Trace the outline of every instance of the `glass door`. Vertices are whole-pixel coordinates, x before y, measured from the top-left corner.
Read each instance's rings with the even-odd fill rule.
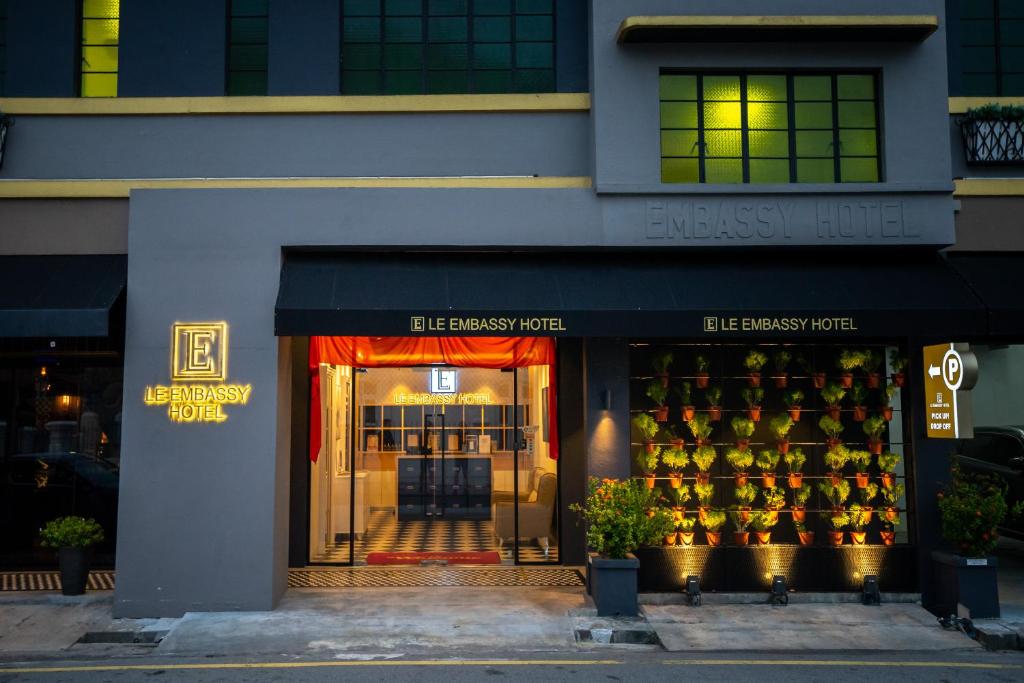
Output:
[[[352,541],[359,532],[362,520],[359,515],[353,516],[352,506],[353,496],[362,496],[361,482],[353,479],[352,467],[351,408],[353,373],[350,367],[322,364],[319,369],[321,397],[320,405],[310,407],[321,411],[321,447],[315,462],[310,462],[309,515],[309,562],[319,564],[346,564],[351,562]]]
[[[559,480],[558,461],[551,459],[550,429],[548,409],[549,393],[547,366],[532,366],[515,369],[515,404],[504,406],[503,429],[506,448],[512,452],[515,470],[515,559],[517,564],[559,563]]]

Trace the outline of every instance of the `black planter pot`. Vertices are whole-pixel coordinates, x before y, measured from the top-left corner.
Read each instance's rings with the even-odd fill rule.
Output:
[[[81,595],[85,593],[91,560],[91,551],[87,548],[63,547],[58,550],[58,557],[62,588],[62,594],[67,595]]]
[[[635,556],[629,553],[625,559],[613,559],[602,557],[594,552],[588,555],[587,576],[587,590],[593,599],[597,607],[598,616],[637,616],[639,611],[637,596],[637,574],[639,562]]]
[[[935,602],[932,610],[941,616],[958,615],[958,605],[963,605],[969,612],[968,616],[972,619],[987,618],[996,618],[1000,617],[997,577],[997,561],[995,557],[979,558],[969,558],[942,552],[932,551],[935,592]]]

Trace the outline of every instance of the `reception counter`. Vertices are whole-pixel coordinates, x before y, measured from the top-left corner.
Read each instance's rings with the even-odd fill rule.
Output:
[[[397,514],[399,520],[431,519],[435,518],[450,519],[485,520],[490,519],[492,481],[492,456],[475,454],[446,454],[443,458],[439,455],[397,455]]]

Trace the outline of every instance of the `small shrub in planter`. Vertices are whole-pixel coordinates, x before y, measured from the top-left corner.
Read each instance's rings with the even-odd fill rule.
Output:
[[[877,461],[881,474],[882,487],[888,489],[893,487],[895,483],[895,470],[901,458],[899,454],[889,452],[885,452],[877,456]]]
[[[747,354],[744,360],[744,366],[748,372],[748,380],[751,387],[759,387],[761,379],[761,370],[768,361],[767,355],[761,351],[756,349],[751,349]]]
[[[717,458],[717,453],[714,447],[710,445],[704,445],[697,448],[692,455],[691,460],[698,469],[697,479],[698,483],[707,483],[710,478],[709,469]]]
[[[708,416],[712,422],[718,422],[721,418],[721,407],[722,389],[719,387],[708,387],[705,393],[705,398],[708,405]]]
[[[712,429],[710,416],[703,414],[694,416],[686,422],[687,426],[694,438],[695,442],[698,447],[706,445],[711,437]]]
[[[710,363],[710,360],[704,354],[698,354],[694,357],[695,375],[695,381],[697,388],[704,389],[708,387]]]
[[[668,407],[666,403],[668,392],[667,387],[663,386],[660,381],[655,380],[649,383],[646,389],[646,395],[656,404],[655,413],[655,420],[658,422],[667,422],[668,418]]]
[[[831,528],[828,532],[830,546],[842,546],[846,528],[850,523],[850,517],[844,512],[840,512],[836,511],[831,513],[822,513],[822,516]]]
[[[794,422],[788,414],[783,413],[774,417],[769,420],[769,429],[776,441],[780,453],[784,454],[788,452],[789,448],[789,444],[788,435],[794,426]]]
[[[693,485],[693,490],[698,502],[698,516],[702,522],[708,513],[711,507],[714,494],[714,485],[710,483],[697,483]]]
[[[1024,107],[1009,105],[988,104],[981,107],[970,109],[956,120],[961,128],[966,160],[970,164],[994,164],[1017,163],[1024,161]]]
[[[693,419],[695,415],[696,409],[692,401],[692,384],[689,382],[682,382],[679,386],[674,388],[674,391],[680,400],[681,410],[681,419],[685,422]]]
[[[867,408],[865,404],[867,396],[867,390],[862,382],[858,381],[853,383],[850,393],[851,400],[854,408],[854,421],[862,422],[866,419],[867,413]]]
[[[790,389],[784,393],[782,399],[788,410],[790,419],[794,422],[799,422],[802,409],[802,403],[805,397],[804,392],[798,389]]]
[[[787,369],[789,364],[793,357],[791,352],[784,349],[780,349],[773,354],[773,361],[774,371],[773,378],[775,381],[775,386],[780,389],[785,388],[788,384],[788,374]]]
[[[740,515],[745,519],[749,517],[752,503],[757,495],[757,488],[752,484],[748,483],[742,486],[737,486],[734,491],[734,495],[737,502],[737,509]]]
[[[840,352],[837,361],[837,366],[841,371],[841,384],[843,388],[848,389],[852,387],[853,377],[853,371],[863,367],[865,360],[863,352],[845,349]]]
[[[777,514],[773,516],[767,511],[752,512],[749,522],[749,527],[754,533],[758,545],[766,545],[770,544],[771,531],[777,522],[778,518]]]
[[[823,415],[819,420],[819,428],[826,434],[829,447],[834,449],[837,445],[841,445],[840,436],[844,430],[844,427],[840,421],[832,418],[828,415]]]
[[[798,447],[787,452],[783,457],[789,471],[788,478],[788,486],[792,489],[797,489],[802,485],[803,477],[802,468],[806,461],[806,457],[801,448]]]
[[[850,450],[848,453],[849,462],[856,468],[856,484],[859,489],[868,486],[869,478],[868,468],[870,464],[871,457],[871,453],[865,450]]]
[[[850,506],[848,511],[849,523],[852,528],[850,533],[851,537],[851,541],[853,545],[864,545],[866,541],[866,528],[870,523],[872,515],[872,509],[861,505],[856,502]]]
[[[832,477],[832,483],[835,484],[842,479],[842,470],[849,461],[850,457],[850,451],[844,446],[840,444],[831,448],[825,453],[824,458],[826,464],[829,468],[830,473]]]
[[[650,415],[646,413],[640,413],[632,418],[632,424],[641,438],[647,446],[648,451],[653,451],[655,438],[660,430],[660,427],[655,419]]]
[[[840,416],[841,402],[846,394],[846,390],[839,385],[833,382],[829,382],[820,392],[821,397],[827,406],[831,419],[838,421]]]
[[[677,543],[681,546],[692,546],[694,538],[694,528],[697,520],[693,517],[685,517],[676,521],[676,525],[675,529],[677,537]]]
[[[825,495],[832,505],[834,511],[841,509],[848,498],[851,490],[848,480],[843,479],[836,483],[828,481],[819,482],[818,486],[823,495]]]
[[[731,427],[736,437],[737,448],[744,450],[749,446],[749,441],[755,429],[755,424],[753,420],[739,416],[734,416],[730,422]]]
[[[763,487],[768,488],[775,486],[776,475],[775,471],[781,456],[778,451],[771,449],[764,449],[759,452],[755,460],[755,464],[762,472],[762,483]]]
[[[754,460],[754,456],[752,452],[748,450],[742,450],[738,448],[731,448],[726,451],[726,459],[730,466],[734,469],[736,484],[738,486],[742,486],[747,484],[748,471]]]
[[[772,487],[762,490],[762,496],[766,512],[776,520],[778,519],[779,511],[784,507],[786,502],[785,495],[785,490],[780,487]]]
[[[864,421],[862,428],[865,434],[868,438],[869,449],[871,453],[877,455],[881,454],[884,444],[881,437],[887,428],[887,423],[882,416],[872,416]]]
[[[635,457],[637,465],[643,476],[645,484],[648,489],[653,489],[655,485],[655,474],[660,459],[661,447],[655,446],[653,450],[643,449],[639,450]]]
[[[897,518],[899,510],[898,505],[905,492],[905,487],[903,483],[898,483],[888,488],[884,487],[880,489],[884,509],[880,515],[883,521],[890,521]]]
[[[666,351],[656,354],[652,360],[652,366],[656,376],[663,387],[667,389],[669,385],[669,368],[673,362],[674,358],[673,352]]]
[[[898,389],[894,384],[888,384],[880,393],[879,401],[881,414],[884,420],[889,421],[893,420],[893,412],[892,401]]]
[[[66,595],[80,595],[85,592],[89,571],[90,559],[90,550],[93,545],[104,540],[103,528],[93,519],[87,519],[76,516],[68,516],[51,520],[40,530],[40,539],[43,546],[57,549],[62,583],[62,592]]]
[[[750,521],[750,511],[741,509],[730,511],[730,517],[735,529],[733,535],[733,541],[735,545],[747,545],[749,540],[749,533],[747,529]]]
[[[893,349],[890,353],[890,365],[893,371],[893,384],[897,387],[903,387],[905,384],[905,372],[910,360],[905,356],[900,354],[899,349]]]
[[[763,403],[764,393],[764,389],[757,387],[752,388],[746,388],[742,390],[741,395],[745,402],[748,408],[748,414],[751,420],[755,422],[760,422],[761,408]]]
[[[726,522],[726,514],[720,510],[711,510],[706,513],[700,521],[705,530],[707,541],[709,546],[719,546],[721,543],[721,530]]]
[[[875,389],[879,388],[881,381],[880,369],[884,358],[884,352],[877,352],[869,350],[864,350],[862,354],[863,361],[862,368],[866,375],[867,389]]]
[[[806,511],[806,505],[811,495],[812,491],[810,485],[805,484],[800,487],[793,490],[793,505],[791,509],[794,522],[801,523],[805,521]]]
[[[679,489],[682,485],[683,471],[690,461],[689,455],[684,448],[670,447],[664,450],[661,459],[669,471],[670,486],[674,489]]]
[[[807,529],[805,522],[794,519],[794,526],[801,546],[806,546],[813,545],[814,541],[814,532]]]

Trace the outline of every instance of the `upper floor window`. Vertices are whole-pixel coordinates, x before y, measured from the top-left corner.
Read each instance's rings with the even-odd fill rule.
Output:
[[[960,46],[962,81],[962,94],[982,96],[1024,95],[1024,3],[1020,0],[959,0],[960,10]]]
[[[80,91],[82,97],[115,97],[117,93],[119,31],[119,0],[82,0],[81,51],[81,78]]]
[[[268,23],[269,17],[268,0],[231,0],[230,9],[228,70],[226,91],[228,95],[267,95],[268,56]]]
[[[0,0],[0,97],[5,93],[6,71],[7,18],[7,0]]]
[[[555,90],[555,0],[342,0],[342,60],[341,91],[345,94],[497,93],[506,92],[550,92]]]
[[[660,76],[661,174],[662,183],[795,183],[878,182],[881,175],[878,138],[877,79],[873,74],[707,74],[665,73]]]

